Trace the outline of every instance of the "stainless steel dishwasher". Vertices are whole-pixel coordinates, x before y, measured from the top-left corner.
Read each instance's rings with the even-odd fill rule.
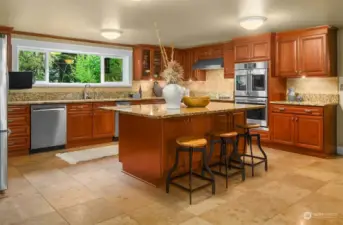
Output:
[[[32,105],[31,108],[31,153],[33,153],[55,149],[64,148],[66,143],[66,105],[62,104],[55,104],[51,105]]]

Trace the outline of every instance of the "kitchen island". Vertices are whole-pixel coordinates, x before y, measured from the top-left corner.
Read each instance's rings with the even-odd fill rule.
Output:
[[[175,160],[176,138],[183,136],[208,137],[207,134],[212,131],[231,131],[236,130],[236,124],[245,124],[246,120],[246,111],[249,110],[264,107],[257,105],[251,105],[227,103],[221,103],[211,102],[206,108],[191,108],[183,107],[179,109],[168,110],[164,104],[144,105],[109,107],[103,107],[101,109],[119,111],[119,131],[120,135],[119,146],[119,161],[122,163],[124,172],[141,180],[156,186],[163,185],[167,172],[172,166]],[[188,161],[188,154],[181,155],[179,171],[179,173],[185,172],[189,168]],[[196,152],[193,157],[193,168],[199,168],[201,163],[201,156]],[[219,151],[214,151],[213,160],[218,159]],[[243,147],[240,147],[241,152]]]

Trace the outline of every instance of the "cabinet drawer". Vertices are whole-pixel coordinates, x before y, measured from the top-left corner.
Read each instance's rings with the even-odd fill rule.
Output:
[[[20,137],[24,136],[25,137],[30,135],[30,127],[28,126],[13,126],[15,127],[9,126],[10,131],[11,129],[11,135],[10,133],[9,139],[11,139],[13,137]]]
[[[16,115],[16,116],[9,115],[8,118],[8,125],[9,127],[18,126],[22,126],[29,125],[30,123],[30,119],[29,115],[24,115],[20,116]]]
[[[9,137],[8,142],[8,150],[11,151],[19,151],[28,150],[30,146],[30,141],[29,137],[27,137],[13,138]]]
[[[28,114],[29,112],[29,106],[23,105],[24,106],[20,105],[19,105],[17,106],[8,106],[8,116],[13,115],[24,114]]]
[[[91,111],[93,109],[93,105],[92,103],[88,103],[86,104],[68,104],[67,109],[68,109],[68,113],[70,112],[75,113],[73,112],[84,111]]]
[[[272,105],[272,112],[281,113],[289,113],[303,115],[307,115],[322,116],[323,114],[323,108],[321,107],[302,106],[296,106],[278,105]]]
[[[115,106],[115,102],[102,102],[100,103],[93,103],[93,109],[96,109],[101,110],[100,107],[102,107]]]

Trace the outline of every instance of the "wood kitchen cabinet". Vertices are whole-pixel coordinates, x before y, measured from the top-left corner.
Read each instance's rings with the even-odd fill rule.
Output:
[[[224,59],[224,78],[234,78],[234,74],[235,70],[234,65],[234,53],[233,46],[232,42],[231,42],[224,44],[224,55],[223,53]]]
[[[111,142],[114,135],[114,128],[115,124],[114,119],[114,112],[102,110],[100,107],[109,106],[113,106],[116,104],[113,102],[99,102],[101,103],[73,104],[67,104],[67,148],[79,146],[83,146],[102,143]]]
[[[270,60],[272,54],[271,50],[272,50],[271,46],[274,40],[276,34],[270,33],[267,34],[259,35],[246,37],[234,38],[233,40],[234,60],[236,63],[239,62],[261,61],[265,61]]]
[[[284,105],[272,104],[270,128],[272,141],[276,143],[289,146],[292,150],[301,153],[307,153],[322,156],[336,154],[336,133],[337,119],[336,105],[328,105],[321,107]]]
[[[202,70],[193,70],[192,68],[193,64],[197,62],[199,59],[197,53],[198,52],[194,49],[188,49],[190,50],[186,50],[184,57],[184,62],[183,66],[184,70],[184,80],[187,81],[205,81],[206,79],[206,71]]]
[[[30,105],[13,105],[8,107],[8,128],[10,131],[8,138],[8,156],[16,156],[25,155],[29,154],[30,146],[30,133],[31,129],[30,118]]]
[[[337,76],[337,32],[336,28],[325,26],[308,29],[278,33],[276,36],[276,71],[275,76],[288,77],[313,76],[317,77],[326,76]]]

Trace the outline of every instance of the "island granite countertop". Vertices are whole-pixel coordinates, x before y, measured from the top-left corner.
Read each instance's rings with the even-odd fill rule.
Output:
[[[124,106],[102,107],[101,108],[106,110],[110,110],[117,111],[121,113],[126,114],[137,116],[146,117],[154,119],[159,119],[177,117],[181,117],[190,116],[211,114],[227,112],[242,111],[255,109],[264,108],[264,106],[258,105],[238,104],[230,103],[225,103],[211,102],[208,106],[201,108],[189,108],[184,105],[179,109],[167,109],[165,104],[154,104],[144,105]]]

